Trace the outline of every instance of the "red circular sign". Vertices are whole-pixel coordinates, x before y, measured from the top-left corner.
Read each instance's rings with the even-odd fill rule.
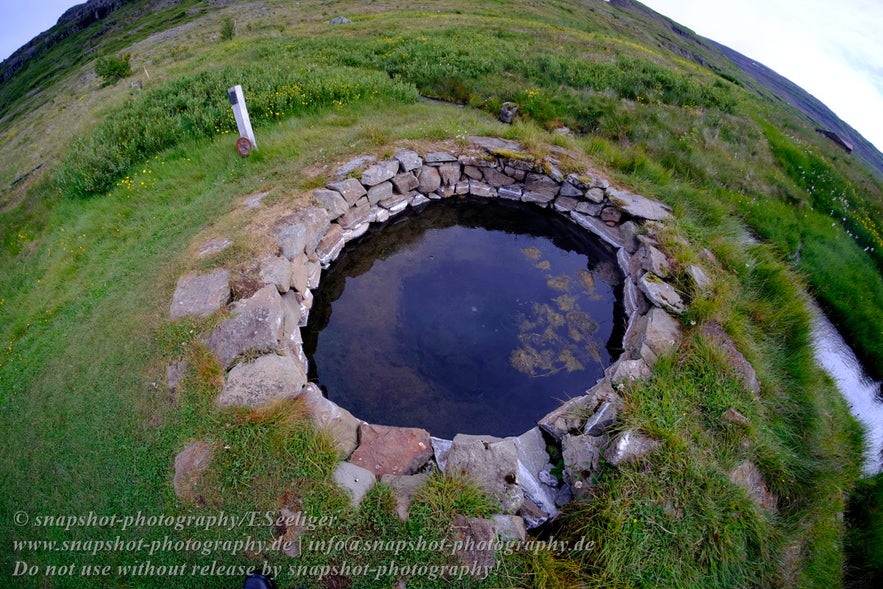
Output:
[[[243,157],[248,157],[252,149],[252,143],[248,138],[244,137],[240,137],[236,143],[236,148],[238,153]]]

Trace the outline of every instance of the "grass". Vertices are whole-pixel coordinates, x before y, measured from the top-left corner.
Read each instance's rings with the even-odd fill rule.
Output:
[[[272,525],[232,530],[148,527],[135,530],[15,527],[11,514],[161,514],[276,513],[283,506],[333,520],[304,537],[319,542],[341,537],[390,541],[449,538],[454,515],[486,516],[492,507],[468,481],[434,476],[414,502],[408,523],[398,521],[390,489],[378,485],[356,511],[329,478],[337,460],[323,435],[309,427],[296,403],[256,412],[217,411],[211,403],[221,372],[194,337],[210,323],[165,319],[174,284],[184,270],[245,264],[268,238],[260,229],[269,220],[245,211],[237,204],[242,196],[269,189],[264,214],[303,205],[308,190],[324,183],[334,165],[362,152],[388,157],[399,145],[422,149],[439,141],[462,142],[472,133],[518,138],[539,154],[566,147],[616,182],[673,205],[677,219],[663,231],[662,246],[675,256],[677,269],[699,262],[716,281],[710,294],[694,294],[682,276],[680,288],[692,297],[684,346],[658,364],[653,380],[627,391],[623,427],[637,427],[663,440],[663,448],[642,465],[604,471],[591,502],[568,508],[561,533],[571,541],[592,540],[592,550],[512,552],[481,586],[827,586],[841,583],[846,542],[859,563],[872,563],[879,538],[873,523],[880,500],[871,482],[861,484],[846,530],[838,518],[858,476],[861,436],[842,399],[812,361],[802,289],[810,288],[872,363],[882,353],[879,251],[881,184],[784,112],[745,92],[733,70],[706,71],[661,49],[657,25],[604,4],[583,8],[569,2],[475,6],[452,0],[437,3],[438,13],[350,6],[352,25],[327,27],[333,8],[316,1],[272,14],[223,11],[179,15],[192,4],[145,16],[144,28],[100,39],[103,54],[132,54],[134,69],[150,67],[151,82],[135,95],[118,86],[84,92],[66,76],[93,67],[60,45],[19,78],[2,90],[9,118],[0,123],[0,132],[17,142],[31,135],[48,164],[3,194],[0,219],[0,427],[16,447],[1,454],[0,537],[11,540],[208,540],[273,540]],[[217,453],[200,505],[179,504],[171,488],[174,455],[192,439],[208,439]],[[745,390],[714,347],[691,330],[709,318],[722,323],[757,370],[764,389],[759,396]],[[44,567],[72,564],[136,565],[147,558],[137,551],[74,555],[35,548],[4,553],[4,572],[20,561]],[[225,90],[233,78],[244,86],[261,148],[244,161],[233,151]],[[777,513],[763,511],[729,481],[728,473],[746,457],[756,464],[780,502]],[[154,564],[206,565],[217,559],[238,566],[293,564],[281,555],[188,552],[151,555]],[[349,564],[378,566],[395,560],[435,566],[454,563],[450,554],[413,547],[354,555]],[[84,579],[15,577],[15,586],[168,586],[165,577]],[[232,237],[235,245],[219,257],[197,262],[191,254],[200,240],[221,235]],[[189,371],[173,399],[163,389],[166,362],[188,357]],[[318,570],[342,564],[342,558],[316,548],[295,562]],[[503,100],[517,100],[523,116],[510,127],[492,120]],[[229,587],[230,577],[176,577],[180,587]],[[60,123],[73,112],[82,138],[64,150]],[[11,180],[30,159],[12,152],[0,175]],[[720,414],[732,406],[750,419],[748,428],[721,422]],[[230,14],[237,16],[234,40],[212,39]],[[36,113],[20,114],[27,88],[40,90]],[[469,106],[465,108],[414,101],[418,92]],[[397,577],[387,570],[363,586],[390,587]],[[284,585],[321,587],[317,579],[287,575]],[[154,34],[170,26],[190,25],[167,40]],[[711,248],[720,264],[701,258],[696,248]],[[436,586],[440,581],[415,577],[408,586]],[[745,246],[749,230],[768,243]],[[869,564],[857,564],[856,576],[873,574]],[[552,134],[564,125],[585,135]],[[79,45],[95,31],[71,37]],[[462,579],[449,586],[476,586]]]

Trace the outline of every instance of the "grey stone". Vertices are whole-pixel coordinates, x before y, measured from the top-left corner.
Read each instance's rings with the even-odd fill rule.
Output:
[[[640,246],[637,238],[638,234],[638,226],[632,221],[628,221],[621,224],[620,228],[623,239],[623,246],[629,254],[634,254]]]
[[[514,167],[510,165],[506,165],[503,169],[504,173],[519,182],[524,180],[526,176],[527,172],[525,170]]]
[[[200,258],[205,258],[214,255],[223,251],[230,247],[234,242],[228,238],[215,238],[204,241],[199,247],[197,255]]]
[[[439,469],[442,473],[446,473],[447,459],[453,443],[453,441],[434,437],[431,437],[431,441],[433,449],[435,461]]]
[[[599,471],[602,451],[603,438],[583,435],[567,435],[562,440],[562,457],[564,464],[564,478],[577,499],[584,497],[591,485],[592,479],[592,474]]]
[[[379,202],[393,196],[393,184],[389,181],[385,181],[373,186],[369,189],[367,194],[369,202],[372,205],[378,204]]]
[[[223,368],[229,368],[237,357],[246,352],[265,353],[276,350],[280,343],[283,315],[280,296],[275,286],[267,285],[260,289],[250,298],[239,302],[234,306],[233,317],[218,325],[205,340],[206,345],[216,356]]]
[[[756,466],[751,461],[746,459],[735,469],[731,473],[729,479],[735,485],[745,490],[749,496],[756,504],[765,509],[774,510],[777,504],[777,499],[774,493],[769,490],[762,474]]]
[[[441,183],[443,185],[453,185],[461,179],[461,171],[459,162],[453,161],[455,162],[447,162],[442,164],[438,167]]]
[[[632,258],[630,270],[633,278],[640,276],[642,270],[650,272],[661,278],[667,278],[671,273],[671,265],[667,257],[661,251],[654,247],[649,245],[642,245],[635,253]]]
[[[358,506],[376,482],[376,477],[372,472],[354,464],[348,462],[340,461],[333,474],[333,478],[336,484],[345,490],[350,497],[351,503],[354,508]]]
[[[743,383],[748,389],[754,393],[759,393],[761,388],[755,370],[751,364],[738,349],[733,341],[725,331],[721,325],[712,321],[704,323],[700,328],[699,332],[703,337],[715,343],[724,353],[728,362],[742,379]]]
[[[608,189],[610,185],[608,180],[600,176],[594,175],[591,180],[590,184],[590,188],[599,188],[603,190]]]
[[[491,167],[486,167],[481,169],[481,174],[485,182],[491,186],[497,188],[515,183],[515,179]]]
[[[371,205],[367,197],[363,197],[358,200],[355,205],[348,210],[344,215],[340,217],[337,221],[343,228],[349,230],[368,222],[371,211]]]
[[[259,276],[264,284],[273,284],[281,294],[286,292],[290,289],[292,280],[292,269],[291,262],[284,257],[278,256],[274,256],[267,259],[260,265]]]
[[[579,203],[575,198],[566,196],[560,196],[553,202],[553,208],[557,211],[568,215],[571,211],[574,211]]]
[[[262,201],[266,196],[270,194],[270,191],[264,191],[252,194],[244,198],[243,203],[243,207],[250,209],[254,209],[261,205]]]
[[[604,241],[616,248],[623,247],[621,233],[617,227],[608,227],[605,223],[594,217],[579,213],[575,211],[570,213],[570,217],[580,226],[588,230],[599,237]]]
[[[321,266],[318,260],[311,259],[306,263],[307,279],[307,285],[309,289],[314,289],[318,287],[320,283],[321,271]]]
[[[394,195],[378,203],[380,206],[389,211],[390,215],[395,215],[404,211],[408,206],[412,198],[407,195]]]
[[[699,292],[705,292],[710,290],[712,284],[711,281],[700,266],[692,264],[687,267],[686,272],[693,282]]]
[[[600,436],[614,423],[617,418],[617,409],[610,401],[604,401],[591,417],[589,417],[583,430],[584,435],[591,436]]]
[[[419,170],[417,175],[419,182],[417,190],[424,194],[428,194],[438,189],[441,185],[441,178],[438,169],[432,166],[424,165]]]
[[[575,210],[576,212],[594,217],[598,217],[602,209],[604,208],[602,204],[597,204],[585,201],[580,201],[577,205]]]
[[[569,182],[565,182],[561,184],[559,195],[565,197],[578,198],[583,197],[584,191],[578,188]]]
[[[383,182],[391,179],[399,172],[399,162],[396,160],[388,160],[370,166],[362,173],[361,178],[362,184],[368,187],[372,187]]]
[[[426,430],[418,428],[408,428],[369,424],[362,424],[359,428],[359,446],[350,457],[350,462],[367,469],[377,476],[386,474],[399,475],[414,475],[433,455],[432,445],[429,434]]]
[[[396,175],[392,180],[394,191],[398,194],[406,194],[417,189],[419,185],[419,181],[415,175],[409,172]]]
[[[555,195],[545,193],[541,193],[525,190],[520,197],[522,202],[537,204],[544,207],[546,206],[555,199]]]
[[[447,152],[432,152],[425,155],[425,162],[428,164],[432,164],[450,162],[456,162],[459,160],[454,156]]]
[[[525,179],[524,186],[525,192],[534,193],[539,198],[547,198],[550,200],[558,195],[560,188],[559,183],[548,176],[544,174],[529,173]]]
[[[612,204],[633,217],[657,221],[669,218],[671,209],[667,206],[657,201],[627,191],[608,188],[605,192],[609,200]]]
[[[650,305],[646,298],[635,283],[628,277],[624,282],[624,303],[626,314],[630,317],[640,314],[644,314],[649,310]]]
[[[423,161],[417,152],[412,150],[403,149],[397,151],[393,156],[400,164],[402,170],[408,172],[419,168],[423,165]]]
[[[343,233],[344,241],[348,243],[348,242],[360,237],[366,233],[370,227],[370,223],[366,222],[351,229],[344,229]]]
[[[322,266],[327,266],[334,260],[335,260],[342,250],[345,244],[342,227],[338,223],[333,223],[317,246],[316,253]]]
[[[284,218],[286,225],[279,234],[278,240],[283,255],[290,260],[304,252],[308,255],[312,254],[321,239],[330,225],[330,215],[326,209],[312,206],[300,210]]]
[[[347,24],[351,23],[351,20],[343,16],[338,16],[333,18],[329,21],[330,26],[331,25],[336,25]]]
[[[225,269],[220,269],[204,275],[186,274],[179,279],[170,306],[170,316],[172,320],[179,319],[188,315],[203,316],[208,316],[224,307],[230,296],[230,271]]]
[[[378,204],[372,207],[371,214],[369,218],[372,223],[383,223],[389,219],[391,215],[389,210],[383,207]]]
[[[469,194],[470,184],[471,180],[462,180],[453,187],[452,195],[465,195]],[[442,194],[442,188],[436,191],[437,193]]]
[[[351,173],[364,167],[377,161],[377,157],[370,155],[365,155],[354,158],[341,166],[336,170],[335,175],[336,180],[342,180]]]
[[[421,473],[413,475],[397,475],[385,474],[381,476],[380,482],[389,486],[392,490],[396,499],[396,512],[402,521],[407,521],[409,517],[409,510],[413,497],[422,486],[429,480],[429,473]]]
[[[170,395],[174,397],[177,390],[186,373],[188,363],[184,360],[179,360],[168,363],[166,371],[166,379],[167,389]]]
[[[505,124],[511,124],[514,120],[517,115],[518,111],[518,107],[516,103],[507,101],[502,104],[498,119]]]
[[[302,345],[303,343],[300,327],[306,323],[302,317],[300,305],[294,292],[289,292],[281,297],[281,305],[283,312],[283,328],[281,341],[306,370],[308,367]]]
[[[509,541],[524,542],[527,537],[527,532],[524,521],[521,517],[513,515],[496,514],[492,516],[497,535],[499,539],[505,542]]]
[[[482,180],[484,177],[482,170],[482,168],[476,166],[466,165],[463,169],[463,175],[471,179]]]
[[[642,381],[648,379],[652,374],[651,369],[643,359],[630,360],[622,358],[607,369],[605,373],[613,385],[617,385],[633,381]]]
[[[606,461],[613,466],[638,462],[646,457],[651,453],[661,447],[661,442],[635,430],[630,429],[623,432],[616,437],[607,448],[603,455]]]
[[[487,198],[488,197],[493,197],[497,195],[497,191],[489,185],[475,180],[469,180],[469,194],[474,196]]]
[[[685,312],[686,308],[681,298],[672,286],[652,272],[646,272],[638,281],[638,287],[652,304],[676,314],[681,314]]]
[[[424,195],[417,193],[413,198],[411,202],[411,206],[415,208],[423,205],[431,201],[431,199]]]
[[[203,475],[210,464],[213,454],[213,446],[207,441],[197,440],[189,444],[175,456],[173,484],[176,497],[180,500],[188,503],[198,501],[198,491],[203,479]]]
[[[355,178],[348,179],[328,184],[326,188],[338,192],[345,200],[349,206],[353,206],[357,202],[359,198],[367,194],[366,188]]]
[[[518,186],[501,186],[497,191],[500,198],[511,200],[520,200],[522,195],[523,191],[522,187]]]
[[[307,267],[308,259],[305,254],[302,254],[294,258],[290,263],[290,287],[293,288],[299,292],[303,292],[310,288],[309,284]]]
[[[474,480],[477,485],[492,496],[499,504],[504,513],[515,513],[521,506],[524,496],[517,478],[519,469],[515,446],[512,438],[503,440],[495,437],[459,434],[455,437],[447,459],[446,472],[451,474],[468,476]]]
[[[600,219],[606,223],[609,226],[617,225],[622,217],[622,213],[617,208],[608,206],[602,209],[600,215]]]
[[[505,139],[499,137],[477,136],[470,136],[469,141],[489,152],[499,151],[518,152],[523,152],[523,147],[518,141]]]
[[[625,352],[629,359],[642,359],[651,367],[658,358],[674,349],[681,339],[682,331],[679,324],[668,313],[658,308],[653,308],[644,316],[639,317],[627,332],[624,338],[624,344]]]
[[[543,471],[549,471],[552,467],[540,429],[536,427],[513,439],[515,446],[518,468],[517,480],[525,497],[531,501],[546,514],[546,519],[557,517],[558,511],[555,502],[555,490],[539,481],[539,473]]]
[[[581,428],[587,414],[594,409],[595,399],[587,394],[569,399],[560,406],[539,420],[538,426],[558,440],[569,433],[577,431]]]
[[[240,406],[257,408],[269,402],[296,397],[307,382],[307,378],[302,366],[290,355],[269,354],[259,357],[252,362],[241,363],[232,368],[227,377],[224,387],[214,401],[219,407]]]
[[[724,421],[735,424],[745,426],[750,426],[750,420],[740,412],[732,407],[723,412],[721,417]]]
[[[317,189],[313,191],[313,195],[318,205],[326,209],[329,213],[329,219],[334,220],[346,213],[350,206],[349,204],[339,192],[326,189]]]
[[[585,194],[585,198],[590,201],[594,203],[599,204],[603,203],[605,197],[605,193],[603,189],[597,188],[590,188]]]
[[[308,382],[304,387],[300,396],[303,402],[307,414],[316,427],[328,433],[331,437],[341,457],[348,458],[358,446],[358,427],[365,422],[356,418],[347,410],[340,407],[325,397],[316,385]]]
[[[467,518],[461,515],[457,515],[453,523],[455,547],[455,554],[466,571],[474,578],[484,578],[496,566],[495,555],[495,549],[496,531],[493,520],[474,518]]]

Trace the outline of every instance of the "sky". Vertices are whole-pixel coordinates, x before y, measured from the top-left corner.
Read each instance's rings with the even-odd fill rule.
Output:
[[[642,0],[645,5],[702,35],[732,48],[778,72],[814,95],[883,152],[883,0]],[[53,26],[64,11],[79,2],[75,0],[0,0],[0,59],[4,59],[39,33]]]

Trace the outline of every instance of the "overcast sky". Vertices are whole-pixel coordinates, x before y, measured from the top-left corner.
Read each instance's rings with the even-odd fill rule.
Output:
[[[642,0],[646,5],[702,35],[728,46],[775,70],[811,93],[883,151],[883,0]],[[78,3],[74,0],[0,0],[0,59],[4,59],[36,35],[52,26],[66,9]]]

